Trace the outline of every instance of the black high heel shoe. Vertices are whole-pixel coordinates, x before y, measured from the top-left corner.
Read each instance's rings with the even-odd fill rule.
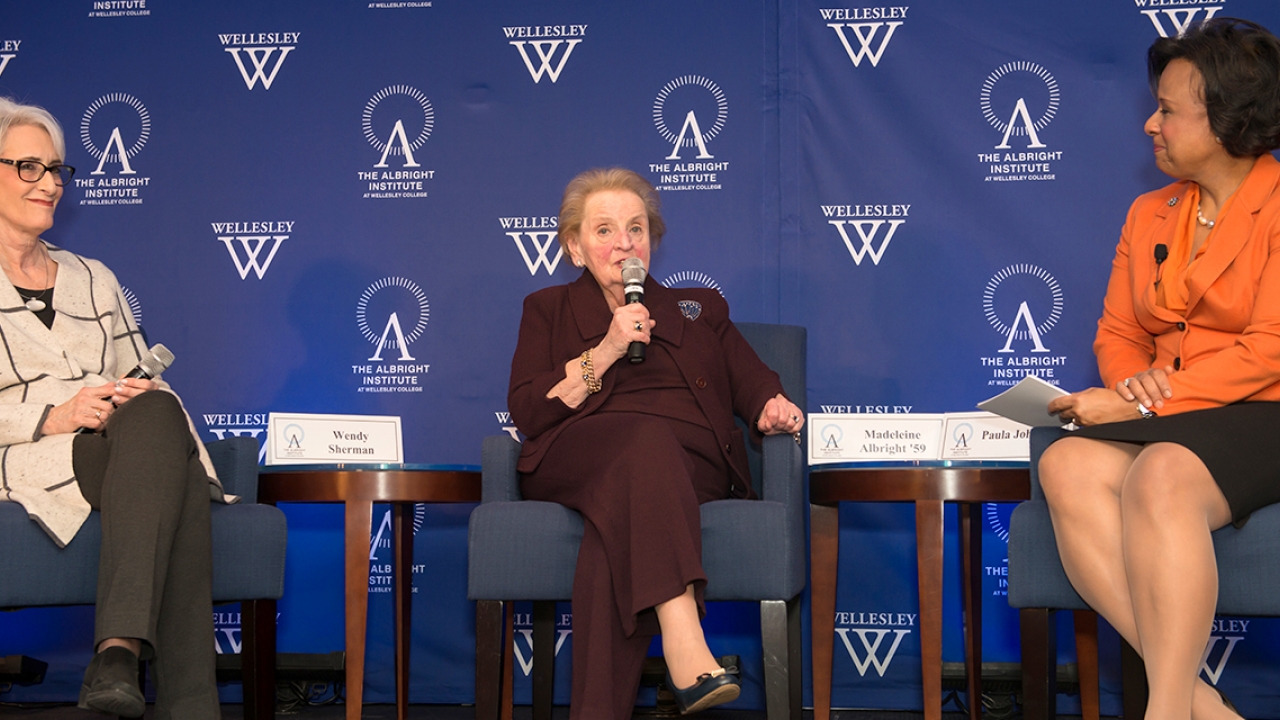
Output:
[[[1214,689],[1218,694],[1222,702],[1226,707],[1229,710],[1238,716],[1243,717],[1234,705],[1220,689],[1214,686]]]
[[[142,716],[145,710],[145,699],[138,686],[138,656],[126,648],[113,645],[96,654],[87,668],[78,701],[78,708],[129,718],[137,718]]]
[[[682,715],[698,712],[713,706],[733,701],[740,696],[740,681],[737,675],[737,666],[732,666],[701,675],[692,686],[682,689],[676,687],[669,673],[665,679],[673,694],[678,708]]]

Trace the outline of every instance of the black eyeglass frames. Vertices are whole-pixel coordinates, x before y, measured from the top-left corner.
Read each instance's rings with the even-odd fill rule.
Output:
[[[75,167],[63,164],[45,165],[39,161],[31,160],[22,160],[18,161],[0,158],[0,163],[14,166],[21,180],[32,183],[39,182],[44,176],[46,172],[53,172],[55,184],[59,186],[67,186],[75,172]]]

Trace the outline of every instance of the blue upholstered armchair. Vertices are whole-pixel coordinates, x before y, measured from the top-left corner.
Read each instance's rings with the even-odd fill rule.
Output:
[[[241,602],[242,658],[246,719],[270,720],[275,714],[275,601],[282,596],[287,522],[278,507],[257,504],[258,444],[254,438],[231,438],[206,445],[225,491],[243,497],[237,505],[212,504],[213,562],[213,603]],[[72,542],[60,550],[37,524],[29,519],[20,504],[0,501],[0,567],[0,609],[95,603],[101,532],[99,512],[93,512]],[[85,638],[86,648],[92,638]]]
[[[519,600],[534,600],[533,656],[534,717],[543,720],[551,717],[554,652],[554,601],[570,599],[583,522],[579,514],[555,503],[522,500],[515,467],[520,445],[506,435],[485,438],[483,450],[483,500],[469,520],[469,597],[477,602],[477,664],[476,717],[497,720],[504,705],[510,705],[511,641],[504,604]],[[806,580],[804,520],[803,451],[790,435],[766,436],[762,453],[749,449],[754,487],[761,500],[718,500],[702,505],[703,563],[708,579],[705,599],[760,602],[767,714],[771,720],[800,719],[802,662],[798,597]],[[793,326],[741,323],[737,327],[767,365],[779,373],[788,396],[803,408],[806,394],[806,329]]]
[[[1055,718],[1056,664],[1053,611],[1063,609],[1076,611],[1076,629],[1082,697],[1088,707],[1087,693],[1092,692],[1093,717],[1097,717],[1096,618],[1078,595],[1067,578],[1060,561],[1046,502],[1038,481],[1038,460],[1046,448],[1064,432],[1054,428],[1037,428],[1031,434],[1031,499],[1018,505],[1011,517],[1009,544],[1009,605],[1020,609],[1025,719],[1042,720]],[[1242,529],[1229,525],[1213,534],[1219,573],[1218,613],[1223,615],[1280,617],[1280,504],[1257,510]],[[1122,659],[1124,717],[1142,717],[1146,704],[1145,674],[1138,655],[1123,640]],[[1095,617],[1093,637],[1090,645],[1088,618]]]

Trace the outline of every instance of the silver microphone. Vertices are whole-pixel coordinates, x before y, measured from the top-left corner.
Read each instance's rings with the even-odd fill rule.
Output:
[[[647,275],[643,262],[640,258],[630,257],[623,261],[621,271],[621,276],[624,283],[624,292],[626,304],[643,303],[644,291],[643,285]],[[645,344],[638,341],[632,341],[629,346],[627,356],[630,363],[635,364],[642,363],[645,358]]]

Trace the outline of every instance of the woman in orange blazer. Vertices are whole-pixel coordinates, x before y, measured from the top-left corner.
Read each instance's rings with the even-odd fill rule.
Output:
[[[1280,146],[1280,40],[1256,24],[1222,17],[1202,23],[1179,38],[1159,38],[1148,51],[1149,75],[1160,106],[1145,125],[1160,169],[1180,181],[1135,200],[1119,241],[1094,348],[1104,386],[1054,400],[1048,410],[1082,427],[1046,450],[1039,467],[1064,567],[1076,590],[1144,657],[1150,688],[1147,720],[1239,720],[1233,707],[1198,676],[1217,601],[1217,569],[1210,533],[1280,499],[1280,460],[1273,437],[1280,413],[1280,258],[1280,171],[1271,151]]]

